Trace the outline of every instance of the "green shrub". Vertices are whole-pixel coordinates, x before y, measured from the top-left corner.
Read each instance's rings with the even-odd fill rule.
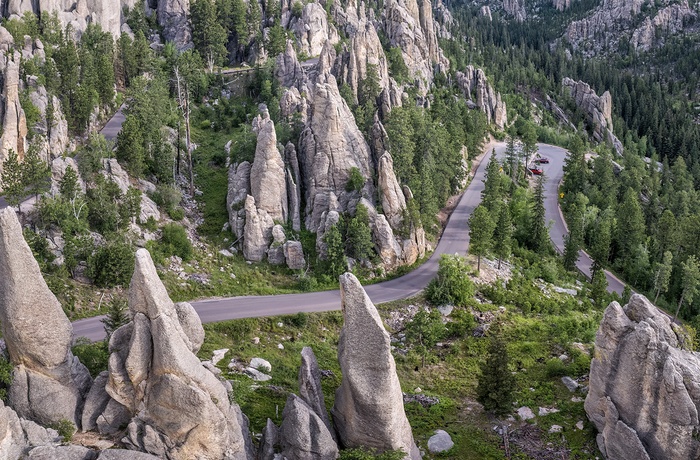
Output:
[[[88,265],[87,274],[98,287],[112,287],[120,285],[127,285],[131,278],[133,271],[135,258],[134,251],[131,245],[125,242],[115,242],[99,248],[88,258]]]
[[[190,260],[193,254],[193,249],[186,232],[182,226],[174,223],[169,223],[164,226],[162,232],[161,241],[159,247],[160,251],[166,256],[171,256],[175,255],[179,257],[184,261]]]
[[[83,338],[79,338],[76,343],[72,348],[72,352],[87,368],[94,379],[101,372],[107,370],[108,366],[109,354],[107,343],[104,341],[93,343],[87,339]]]
[[[155,203],[167,210],[173,209],[178,206],[182,198],[182,194],[176,186],[170,185],[160,185],[152,195],[152,198]]]
[[[297,328],[301,329],[305,327],[308,323],[308,314],[303,312],[299,312],[299,313],[292,315],[287,316],[285,322],[290,325]]]
[[[450,255],[441,255],[438,271],[436,276],[428,285],[425,292],[428,300],[434,305],[442,305],[449,304],[461,306],[465,306],[474,295],[474,286],[468,277],[468,273],[469,267],[463,257]]]
[[[142,223],[143,228],[151,232],[155,232],[158,228],[157,222],[153,216],[149,216],[146,222]]]
[[[365,179],[360,171],[357,167],[351,168],[348,181],[346,185],[346,191],[350,192],[355,191],[361,191],[365,183]]]
[[[476,326],[476,321],[470,312],[462,309],[454,309],[450,315],[450,320],[446,325],[448,338],[462,338],[471,333],[471,332]]]
[[[303,4],[299,1],[298,0],[293,3],[292,8],[292,13],[293,17],[299,18],[302,16],[303,8]]]
[[[301,291],[309,292],[315,290],[318,286],[318,281],[315,277],[307,276],[303,276],[299,278],[297,284],[297,288]]]
[[[63,419],[58,422],[49,426],[54,429],[55,429],[62,438],[64,443],[70,443],[74,434],[77,430],[75,426],[70,420]]]
[[[12,373],[14,366],[4,356],[0,356],[0,397],[3,401],[7,401],[7,390],[12,382]]]
[[[185,216],[184,209],[180,207],[177,207],[170,210],[169,209],[168,215],[169,213],[170,218],[176,221],[181,221],[184,217]]]
[[[371,450],[364,448],[355,448],[351,449],[347,449],[340,452],[339,460],[401,460],[405,458],[405,454],[402,450],[396,451],[389,451],[379,454],[375,450]]]
[[[567,366],[558,358],[551,358],[546,362],[545,366],[545,370],[548,377],[552,378],[557,377],[562,377],[568,374]]]

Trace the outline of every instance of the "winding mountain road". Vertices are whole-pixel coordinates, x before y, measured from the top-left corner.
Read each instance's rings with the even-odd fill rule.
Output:
[[[474,178],[461,197],[458,204],[451,215],[437,247],[429,260],[413,271],[395,279],[367,286],[366,291],[375,304],[411,297],[421,291],[436,274],[441,254],[453,254],[466,255],[469,243],[468,220],[471,213],[480,202],[489,155],[485,155],[478,166]],[[261,296],[245,296],[202,300],[191,303],[204,323],[251,317],[282,315],[303,312],[320,312],[340,309],[340,293],[336,290],[310,293]],[[558,184],[563,176],[563,166],[567,151],[558,147],[540,144],[540,155],[550,158],[550,164],[545,166],[546,189],[545,202],[547,220],[552,222],[550,233],[553,242],[559,251],[563,251],[563,239],[567,231],[557,203]],[[75,337],[86,337],[92,340],[101,340],[104,336],[104,330],[99,316],[73,322]],[[590,276],[591,259],[582,250],[577,266],[585,275]],[[607,272],[610,291],[622,292],[624,284]],[[497,154],[502,155],[506,146],[501,143],[495,146]]]

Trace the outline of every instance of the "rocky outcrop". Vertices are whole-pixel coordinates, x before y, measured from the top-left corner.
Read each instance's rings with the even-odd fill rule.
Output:
[[[503,7],[504,11],[510,15],[518,22],[523,22],[527,17],[523,0],[503,0]]]
[[[286,184],[287,184],[288,207],[292,229],[297,232],[301,230],[301,176],[299,168],[299,162],[294,144],[290,142],[285,147]]]
[[[393,160],[389,152],[385,152],[379,160],[378,169],[378,189],[383,212],[393,229],[400,229],[406,208],[406,201],[401,187],[395,175],[393,167]]]
[[[480,8],[479,13],[482,16],[488,18],[489,21],[492,21],[492,15],[490,7],[487,5],[485,5]]]
[[[672,35],[683,29],[685,23],[692,19],[697,18],[697,13],[691,8],[686,0],[679,3],[673,4],[659,10],[653,18],[647,16],[640,26],[633,31],[630,41],[630,44],[639,51],[647,51],[657,44],[663,42],[658,37],[665,35]]]
[[[184,50],[192,47],[192,35],[188,18],[190,7],[190,0],[157,0],[157,18],[159,25],[163,28],[162,33],[165,40],[174,43],[178,50]]]
[[[334,26],[328,20],[328,16],[325,10],[321,4],[316,2],[309,2],[303,7],[301,17],[290,22],[290,28],[296,37],[300,51],[310,57],[315,57],[320,54],[327,40],[331,44],[338,43],[340,38],[338,33]]]
[[[267,254],[267,250],[272,240],[272,229],[275,223],[265,210],[257,208],[255,200],[252,196],[248,195],[245,201],[245,223],[243,235],[243,254],[246,260],[255,262],[259,262],[263,260]]]
[[[303,400],[297,396],[292,394],[288,398],[283,413],[283,419],[279,433],[279,442],[283,458],[302,460],[335,460],[339,454],[338,447],[325,423],[313,409]]]
[[[331,413],[342,444],[347,447],[367,446],[381,451],[402,449],[411,460],[420,460],[421,456],[414,442],[410,426],[404,412],[403,397],[392,354],[390,338],[375,307],[354,275],[347,273],[340,277],[341,302],[344,320],[339,340],[338,357],[342,373],[342,382],[336,393],[335,403]]]
[[[0,458],[7,460],[17,460],[25,457],[25,455],[31,448],[42,446],[52,446],[61,441],[56,430],[43,428],[35,423],[18,417],[17,413],[9,407],[5,406],[2,400],[0,400]]]
[[[4,81],[3,92],[2,136],[0,139],[0,169],[11,150],[15,152],[21,162],[27,150],[27,144],[26,137],[28,133],[27,123],[25,113],[20,104],[19,96],[20,74],[20,63],[21,57],[19,52],[8,54],[0,53],[0,64]]]
[[[285,223],[288,217],[287,187],[284,161],[278,149],[274,124],[266,109],[253,122],[253,129],[257,134],[257,142],[255,156],[250,172],[250,179],[251,193],[258,209],[266,211],[270,218],[274,221]]]
[[[13,210],[7,208],[0,211],[0,301],[0,319],[3,335],[13,369],[13,380],[8,393],[9,404],[21,417],[47,425],[67,419],[79,427],[84,399],[92,383],[89,372],[71,352],[72,336],[72,327],[59,302],[49,289],[41,274],[39,267],[23,237],[21,227]]]
[[[303,347],[301,354],[302,359],[299,374],[299,392],[301,397],[304,401],[321,419],[328,429],[329,433],[334,434],[334,432],[328,416],[321,385],[321,374],[316,357],[311,347]]]
[[[38,16],[56,13],[64,29],[69,23],[79,38],[90,23],[99,24],[103,30],[111,33],[116,37],[120,35],[122,24],[124,20],[123,11],[124,7],[131,8],[136,4],[136,0],[123,0],[113,1],[91,0],[9,0],[2,5],[6,8],[3,13],[7,18],[21,18],[25,12],[32,12]]]
[[[556,10],[560,11],[564,11],[570,7],[571,1],[572,0],[552,0],[552,4]]]
[[[195,355],[202,343],[203,333],[201,323],[190,304],[173,304],[157,274],[148,250],[140,249],[136,255],[136,264],[129,290],[129,306],[133,321],[114,332],[110,344],[111,352],[109,364],[110,377],[105,389],[111,398],[125,408],[131,418],[123,442],[131,449],[149,453],[170,459],[252,459],[253,455],[246,422],[239,408],[230,402],[225,386],[213,373],[203,366]]]
[[[298,60],[297,55],[291,40],[288,40],[285,51],[276,57],[275,75],[281,86],[289,88],[296,87],[298,88],[300,83],[305,80],[305,74]]]
[[[68,125],[59,99],[55,96],[48,94],[44,86],[37,86],[34,90],[30,92],[30,99],[33,105],[38,109],[40,116],[39,122],[33,128],[35,133],[44,137],[44,144],[41,150],[43,155],[48,158],[58,158],[63,154],[69,145],[70,141],[68,130]],[[34,142],[38,141],[35,137]]]
[[[366,181],[361,193],[369,197],[374,193],[371,179],[372,169],[369,147],[357,126],[353,115],[344,99],[340,96],[335,79],[330,73],[320,76],[314,88],[309,111],[309,121],[300,138],[300,159],[306,196],[306,229],[314,232],[318,229],[322,213],[330,209],[330,194],[337,194],[341,210],[346,210],[348,201],[352,193],[345,190],[352,169],[357,168]]]
[[[465,98],[477,108],[485,113],[488,121],[494,124],[500,129],[504,129],[507,123],[507,112],[505,102],[503,102],[500,93],[497,93],[489,83],[483,70],[470,65],[465,68],[464,73],[457,71],[456,76],[457,84],[464,94]]]
[[[585,18],[570,23],[565,34],[565,38],[576,47],[581,49],[588,54],[595,54],[610,50],[616,50],[620,39],[624,37],[628,38],[633,47],[642,50],[647,50],[651,47],[664,42],[660,36],[657,40],[657,31],[667,34],[673,34],[683,30],[689,19],[697,17],[697,13],[691,8],[686,0],[675,2],[664,0],[655,5],[659,8],[649,9],[652,11],[656,10],[654,17],[649,16],[645,9],[648,2],[644,0],[606,0]]]
[[[250,180],[250,172],[251,166],[249,162],[245,161],[239,164],[233,164],[229,167],[228,180],[227,205],[230,227],[235,236],[240,239],[244,236],[245,216],[245,205],[246,197],[251,193]]]
[[[401,50],[404,61],[411,74],[419,83],[419,89],[427,91],[428,86],[432,83],[434,70],[444,71],[448,66],[448,62],[439,48],[435,31],[430,0],[389,0],[385,5],[384,30],[392,46],[398,46]]]
[[[587,83],[580,81],[574,81],[566,76],[562,82],[563,91],[567,91],[576,104],[583,112],[587,118],[593,129],[592,135],[595,140],[601,142],[608,142],[617,149],[618,154],[622,154],[622,147],[621,143],[613,133],[612,112],[612,98],[609,92],[605,91],[600,97]]]
[[[700,443],[695,436],[699,429],[698,410],[700,403],[700,354],[683,350],[678,328],[643,296],[635,294],[623,309],[616,301],[609,305],[596,335],[594,358],[591,363],[589,391],[585,401],[585,410],[599,432],[597,440],[601,452],[610,460],[635,458],[658,459],[690,459],[700,457]]]

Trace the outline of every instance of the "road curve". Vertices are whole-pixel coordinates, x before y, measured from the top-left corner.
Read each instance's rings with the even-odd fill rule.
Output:
[[[448,222],[436,249],[429,260],[413,271],[399,278],[367,286],[366,291],[374,303],[381,303],[413,296],[423,289],[435,275],[441,254],[466,254],[469,242],[468,227],[468,217],[480,202],[486,167],[489,155],[485,155],[478,166],[474,178],[461,197]],[[301,312],[320,312],[340,309],[340,293],[336,290],[310,293],[260,296],[244,296],[203,300],[192,303],[204,323],[232,319],[289,314]],[[550,164],[544,165],[546,182],[545,193],[546,220],[550,223],[550,236],[556,248],[563,253],[564,235],[568,232],[558,205],[558,185],[563,176],[563,167],[567,152],[561,148],[549,145],[539,144],[540,155],[550,158]],[[93,340],[100,340],[105,336],[100,316],[77,321],[73,323],[75,335],[79,337],[83,336]],[[581,250],[577,267],[590,278],[591,258]],[[625,285],[606,271],[610,291],[621,293]],[[498,156],[503,155],[505,145],[501,143],[495,146]]]

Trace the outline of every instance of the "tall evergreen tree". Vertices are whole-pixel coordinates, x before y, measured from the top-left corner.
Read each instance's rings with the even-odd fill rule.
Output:
[[[346,233],[346,241],[347,253],[352,257],[359,260],[368,259],[374,254],[374,245],[372,241],[370,224],[368,210],[363,204],[357,204],[355,216],[348,222]]]
[[[593,272],[594,272],[601,268],[605,267],[608,263],[610,252],[612,236],[612,223],[611,210],[606,210],[599,217],[596,224],[595,231],[592,235],[592,239],[590,247],[590,252],[594,262]]]
[[[663,292],[667,292],[673,268],[672,262],[673,260],[673,254],[669,251],[665,251],[662,262],[658,263],[656,269],[654,279],[654,288],[656,292],[654,302],[656,305],[659,295]]]
[[[213,0],[194,0],[190,6],[190,17],[192,25],[193,35],[192,37],[195,48],[205,62],[206,61],[211,72],[215,65],[221,65],[227,55],[226,44],[228,40],[227,33],[219,21],[218,13],[216,5]]]
[[[572,201],[568,215],[568,224],[569,232],[565,239],[564,257],[564,265],[566,269],[571,271],[575,269],[575,266],[578,259],[578,251],[582,248],[584,240],[584,218],[586,207],[588,200],[582,193],[578,192]]]
[[[518,178],[518,170],[519,172],[518,163],[518,154],[515,143],[516,142],[514,137],[509,134],[506,138],[506,148],[505,152],[506,158],[506,164],[508,165],[509,169],[511,180],[516,181]]]
[[[533,198],[529,240],[531,249],[537,252],[543,252],[547,248],[548,242],[548,237],[547,228],[545,220],[544,191],[544,175],[539,175],[537,179]]]
[[[636,193],[632,188],[628,188],[624,195],[622,202],[618,208],[616,218],[617,222],[615,236],[615,242],[619,252],[618,260],[623,260],[632,255],[635,248],[644,243],[646,230],[644,218],[640,204]]]
[[[603,304],[607,297],[607,290],[608,284],[604,269],[598,269],[593,272],[591,284],[591,296],[595,304],[598,308],[602,308],[606,305]]]
[[[564,194],[565,202],[569,203],[575,198],[578,193],[583,193],[585,188],[586,182],[587,168],[584,156],[585,151],[583,143],[579,136],[573,136],[572,140],[569,146],[569,154],[565,161],[564,168],[564,182],[561,189]]]
[[[498,269],[501,269],[501,261],[508,258],[511,253],[513,227],[508,204],[503,203],[499,206],[498,219],[494,232],[494,251],[498,259]]]
[[[28,195],[34,195],[37,201],[40,195],[49,191],[51,184],[51,169],[47,162],[42,159],[39,154],[39,143],[33,143],[30,147],[21,166],[22,172],[22,179]]]
[[[677,309],[673,318],[673,322],[675,322],[681,310],[684,301],[691,305],[700,287],[700,266],[695,256],[691,254],[685,262],[681,263],[683,287]]]
[[[331,276],[335,280],[347,270],[347,263],[344,250],[344,244],[340,228],[341,223],[338,223],[327,230],[322,239],[326,246],[326,258],[324,262],[325,269],[324,272]]]
[[[483,362],[480,368],[481,372],[478,378],[477,393],[477,399],[483,405],[485,410],[494,412],[498,416],[504,416],[511,412],[514,398],[515,383],[515,378],[509,369],[509,358],[506,343],[497,331],[489,340],[488,353],[487,359]]]
[[[487,165],[484,182],[484,189],[481,193],[482,199],[482,203],[491,213],[495,213],[503,199],[502,185],[501,180],[500,164],[497,159],[495,149],[493,149]]]
[[[477,256],[477,272],[480,272],[480,266],[481,256],[486,254],[492,246],[495,223],[492,219],[486,207],[481,203],[473,212],[469,219],[469,234],[470,238],[469,247],[469,252]]]
[[[23,175],[22,166],[16,153],[14,150],[9,150],[8,156],[3,164],[2,174],[0,176],[0,188],[8,204],[12,206],[17,206],[19,212],[21,212],[21,205],[23,198],[27,195]]]

